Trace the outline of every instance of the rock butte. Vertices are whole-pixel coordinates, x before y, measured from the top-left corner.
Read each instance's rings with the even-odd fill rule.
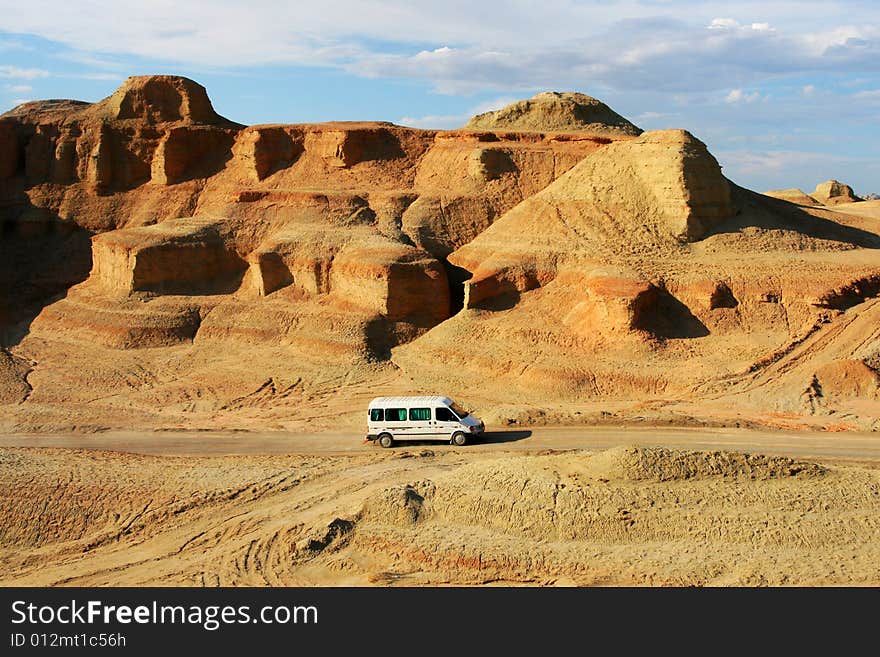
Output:
[[[831,180],[818,184],[814,192],[810,196],[798,188],[766,191],[765,195],[786,200],[801,205],[817,205],[834,206],[862,202],[863,200],[855,195],[851,187],[836,180]]]
[[[0,429],[21,431],[96,430],[104,427],[285,429],[359,427],[367,398],[380,394],[441,391],[470,404],[492,423],[645,420],[876,429],[880,413],[880,239],[876,216],[818,206],[856,198],[847,186],[832,181],[816,188],[809,208],[752,192],[729,182],[704,144],[684,130],[643,132],[608,107],[584,94],[547,93],[474,118],[461,131],[420,130],[373,122],[241,126],[216,114],[203,87],[180,76],[130,77],[112,96],[95,104],[58,100],[27,103],[0,117],[0,217]]]
[[[836,205],[846,203],[858,202],[863,200],[856,196],[850,186],[835,180],[831,180],[818,184],[812,196],[826,205]]]

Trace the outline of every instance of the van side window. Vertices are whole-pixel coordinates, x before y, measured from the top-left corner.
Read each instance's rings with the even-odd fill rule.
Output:
[[[402,408],[398,409],[385,409],[385,421],[406,421],[407,417],[407,410]]]
[[[423,421],[431,419],[431,413],[430,408],[413,408],[409,410],[409,419],[412,421]]]
[[[384,409],[371,409],[370,414],[370,421],[375,422],[380,422],[384,420]]]
[[[458,421],[458,419],[448,407],[435,408],[435,419],[438,421]]]

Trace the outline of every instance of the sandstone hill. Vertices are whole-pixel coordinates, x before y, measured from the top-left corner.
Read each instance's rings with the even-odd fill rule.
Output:
[[[811,195],[826,205],[835,205],[843,203],[849,203],[861,201],[862,199],[856,196],[850,186],[835,180],[830,180],[819,184]]]
[[[573,92],[543,92],[530,99],[516,102],[501,109],[480,114],[474,117],[466,124],[465,129],[488,130],[499,130],[504,129],[524,131],[580,131],[594,133],[612,133],[635,136],[642,132],[639,128],[597,99],[581,93]]]
[[[768,196],[785,200],[798,205],[817,206],[824,205],[819,200],[798,188],[788,188],[790,189],[770,190],[763,193]]]
[[[495,422],[658,421],[840,428],[874,428],[880,413],[880,267],[877,217],[822,207],[801,207],[742,189],[726,179],[705,145],[684,130],[641,132],[605,106],[580,94],[544,94],[471,122],[463,131],[432,131],[361,122],[241,126],[216,114],[203,87],[182,77],[130,77],[115,94],[95,104],[67,101],[30,102],[0,117],[0,429],[25,431],[98,430],[107,427],[286,429],[350,426],[359,432],[366,400],[378,394],[436,391],[454,395]]]
[[[771,190],[764,193],[765,195],[785,200],[799,205],[826,206],[834,206],[860,202],[864,200],[855,195],[853,190],[850,186],[835,180],[830,180],[823,183],[818,184],[814,192],[808,194],[797,188],[778,190]]]

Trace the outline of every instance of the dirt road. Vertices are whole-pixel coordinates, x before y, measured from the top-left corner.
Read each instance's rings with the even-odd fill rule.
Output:
[[[545,450],[594,450],[626,445],[659,446],[681,449],[710,450],[729,450],[841,461],[880,461],[880,433],[852,433],[761,431],[720,428],[570,427],[538,427],[531,429],[491,431],[479,442],[462,448],[455,448],[445,444],[420,442],[418,446],[431,445],[445,451],[482,452],[531,452]],[[370,454],[382,450],[370,443],[364,443],[362,435],[350,432],[330,432],[315,434],[286,433],[154,432],[110,432],[101,434],[41,435],[0,435],[0,447],[51,447],[71,449],[91,449],[155,455],[269,455],[273,454],[324,455]],[[417,444],[406,442],[403,447]]]

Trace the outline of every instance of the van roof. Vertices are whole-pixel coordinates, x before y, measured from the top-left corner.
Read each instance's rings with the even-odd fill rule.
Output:
[[[370,400],[369,407],[396,405],[402,405],[404,406],[416,404],[421,404],[428,405],[435,404],[450,405],[454,402],[447,396],[410,396],[378,397]]]

